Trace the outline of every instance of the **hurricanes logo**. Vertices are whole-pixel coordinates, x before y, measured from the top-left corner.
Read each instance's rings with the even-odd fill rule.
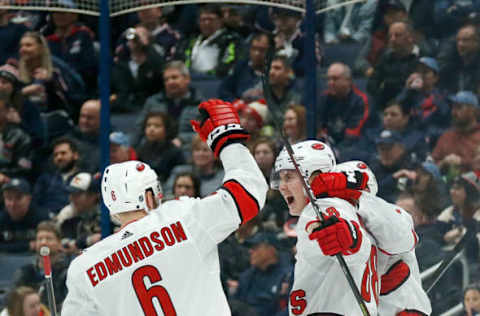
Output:
[[[362,163],[358,163],[357,166],[359,169],[367,169],[367,165],[366,164],[361,162]]]
[[[316,150],[322,150],[326,147],[323,144],[319,143],[314,143],[316,144],[312,144],[311,147]]]
[[[145,169],[145,165],[142,163],[138,163],[136,166],[137,171],[141,171],[140,172],[144,170]]]
[[[111,194],[111,196],[113,201],[117,201],[115,200],[117,199],[114,191],[112,189]]]

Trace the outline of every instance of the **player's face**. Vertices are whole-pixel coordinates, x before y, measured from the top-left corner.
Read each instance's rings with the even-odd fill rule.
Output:
[[[58,253],[60,250],[61,246],[61,242],[58,238],[55,233],[50,231],[45,230],[41,230],[37,232],[36,237],[36,249],[38,253],[42,247],[45,246],[49,248],[52,255]]]
[[[294,216],[300,215],[302,211],[307,204],[307,201],[303,190],[302,181],[300,177],[295,170],[281,170],[280,173],[280,181],[279,190],[287,204],[289,209],[289,213]]]
[[[163,120],[161,117],[155,116],[154,117],[150,117],[147,121],[145,127],[145,135],[147,140],[152,142],[155,141],[161,141],[165,139],[166,137],[166,132]]]
[[[40,298],[38,294],[34,293],[25,296],[23,303],[23,314],[26,316],[38,316],[40,313]]]
[[[468,290],[465,294],[464,301],[466,311],[470,310],[473,312],[479,312],[480,310],[480,292],[474,289],[470,290]]]

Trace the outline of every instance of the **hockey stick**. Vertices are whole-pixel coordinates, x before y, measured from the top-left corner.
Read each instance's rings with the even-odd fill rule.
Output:
[[[45,246],[43,246],[40,250],[41,257],[42,255],[44,267],[43,265],[46,282],[47,294],[47,295],[50,312],[52,316],[57,316],[55,298],[53,285],[52,274],[50,256],[49,257],[50,252],[49,248]]]
[[[314,202],[316,201],[309,185],[302,175],[303,173],[300,166],[295,159],[293,149],[283,131],[283,127],[279,125],[283,120],[283,116],[279,107],[273,99],[269,78],[270,69],[273,58],[275,44],[272,37],[270,37],[270,46],[266,54],[265,67],[264,73],[262,75],[262,85],[264,96],[266,100],[267,106],[272,114],[275,129],[279,131],[282,139],[285,144],[285,147],[298,175],[300,176],[303,187],[308,197],[311,202],[316,215],[323,223],[324,219],[324,214],[320,212],[318,205]],[[369,312],[357,287],[350,271],[342,255],[340,254],[335,255],[346,278],[358,304],[364,316],[370,316]]]
[[[445,256],[440,265],[432,274],[433,281],[431,283],[428,287],[426,291],[427,294],[432,290],[441,278],[451,265],[456,257],[464,248],[467,242],[471,240],[475,233],[470,233],[470,230],[468,230],[459,242],[455,246],[452,251]]]

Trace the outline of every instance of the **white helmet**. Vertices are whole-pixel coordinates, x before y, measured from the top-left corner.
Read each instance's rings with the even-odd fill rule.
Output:
[[[125,212],[139,210],[148,210],[146,203],[146,191],[151,189],[156,200],[159,204],[162,196],[162,189],[156,173],[149,165],[139,161],[129,161],[121,163],[113,164],[107,167],[103,174],[101,187],[103,200],[112,215]]]
[[[315,171],[328,172],[332,171],[336,164],[335,155],[329,146],[322,142],[315,140],[308,140],[292,145],[294,157],[300,168],[303,174],[302,175],[307,183],[310,177]],[[296,170],[287,152],[286,148],[283,148],[279,155],[277,157],[275,163],[274,170],[272,173],[270,184],[272,189],[278,189],[280,182],[279,172],[283,170]]]
[[[378,191],[378,184],[375,176],[371,169],[369,168],[367,164],[361,161],[357,160],[352,160],[354,161],[350,161],[339,164],[336,166],[335,171],[342,172],[352,172],[357,171],[364,172],[368,175],[369,179],[368,178],[367,186],[371,194],[376,195]]]

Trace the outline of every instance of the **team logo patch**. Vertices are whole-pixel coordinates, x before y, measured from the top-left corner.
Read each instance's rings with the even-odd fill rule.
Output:
[[[144,170],[145,169],[145,165],[142,163],[138,163],[136,166],[137,171],[141,171],[140,172]]]
[[[364,163],[358,163],[357,166],[359,169],[367,169],[367,165]]]
[[[326,147],[323,144],[319,143],[314,143],[316,144],[312,144],[311,147],[316,150],[322,150]]]

